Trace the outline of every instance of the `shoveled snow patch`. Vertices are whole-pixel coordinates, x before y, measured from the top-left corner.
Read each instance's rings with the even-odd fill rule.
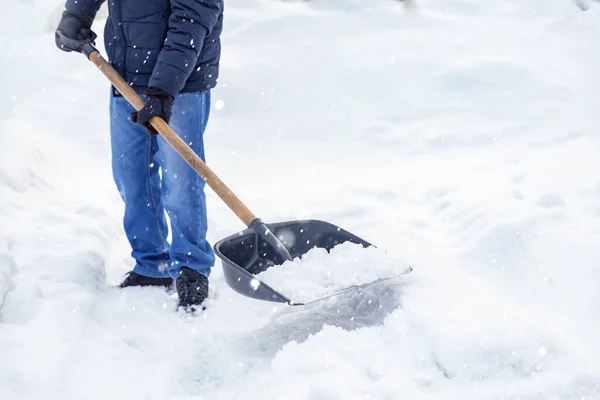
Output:
[[[329,251],[323,248],[316,247],[310,250],[301,257],[291,261],[287,261],[279,266],[273,267],[255,276],[259,279],[295,302],[307,302],[331,295],[348,287],[362,285],[403,274],[409,268],[405,262],[392,257],[383,250],[373,246],[367,247],[354,243],[346,242],[336,246]]]

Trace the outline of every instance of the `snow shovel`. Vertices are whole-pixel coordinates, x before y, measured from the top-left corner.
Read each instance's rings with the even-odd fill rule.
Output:
[[[348,241],[368,248],[371,244],[351,233],[325,221],[311,220],[291,221],[267,224],[253,214],[246,206],[180,137],[161,117],[152,117],[149,122],[161,135],[184,159],[244,223],[248,229],[218,241],[214,246],[215,253],[222,261],[224,275],[227,283],[234,291],[249,298],[293,305],[302,305],[308,303],[296,302],[270,287],[255,276],[269,268],[300,257],[315,247],[331,250],[334,246]],[[129,102],[138,112],[145,105],[143,100],[102,56],[92,43],[84,43],[72,41],[69,46],[84,54],[108,79],[112,84]],[[381,281],[340,290],[336,294],[360,287],[364,287]]]

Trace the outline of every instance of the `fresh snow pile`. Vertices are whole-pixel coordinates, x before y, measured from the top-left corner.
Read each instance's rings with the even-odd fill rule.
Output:
[[[367,284],[385,279],[398,277],[410,268],[402,261],[390,257],[384,251],[373,246],[366,247],[349,242],[336,245],[330,252],[323,248],[313,248],[301,257],[278,266],[270,268],[255,276],[259,279],[295,302],[310,302],[334,294],[343,289]]]
[[[378,248],[364,251],[347,246],[326,257],[319,252],[268,273],[284,275],[273,286],[314,294],[414,267],[414,271],[390,284],[374,285],[368,293],[350,293],[302,307],[253,300],[237,294],[225,283],[220,264],[213,269],[207,311],[194,319],[175,313],[176,297],[155,288],[114,288],[133,264],[122,228],[122,205],[111,177],[107,80],[82,56],[57,51],[52,35],[63,1],[0,1],[0,286],[0,400],[211,399],[419,399],[600,400],[600,319],[600,121],[598,117],[600,2],[586,2],[585,12],[572,0],[529,0],[484,2],[476,0],[419,0],[410,10],[391,0],[341,0],[302,2],[262,0],[226,1],[223,65],[206,139],[208,164],[255,213],[268,222],[312,218],[326,220],[367,239]],[[246,228],[208,188],[209,238],[212,242]],[[93,28],[101,34],[102,19]]]

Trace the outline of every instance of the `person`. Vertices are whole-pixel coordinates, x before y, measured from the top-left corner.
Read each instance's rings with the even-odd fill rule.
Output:
[[[178,297],[178,307],[192,313],[201,307],[208,294],[208,279],[215,260],[213,249],[206,239],[207,223],[205,183],[184,160],[147,122],[154,116],[161,116],[201,158],[205,160],[203,136],[209,119],[211,92],[218,80],[221,49],[220,37],[223,27],[223,0],[155,0],[142,2],[135,0],[112,0],[107,3],[109,13],[104,31],[104,39],[108,60],[116,70],[146,102],[138,113],[115,88],[111,87],[109,112],[113,178],[124,205],[123,227],[132,249],[135,265],[120,284],[120,288],[138,286],[175,287]],[[91,29],[94,19],[104,0],[68,0],[56,30],[56,46],[65,52],[75,51],[71,41],[93,42],[97,36]],[[169,226],[172,238],[168,242]]]

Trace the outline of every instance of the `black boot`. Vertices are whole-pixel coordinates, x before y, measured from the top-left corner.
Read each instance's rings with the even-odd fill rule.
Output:
[[[196,271],[183,266],[180,275],[175,282],[179,300],[178,307],[182,307],[186,312],[194,312],[201,308],[200,306],[207,297],[209,285],[207,277]]]
[[[121,288],[136,286],[149,286],[170,288],[173,283],[173,279],[169,277],[170,278],[156,278],[144,276],[131,271],[126,276],[122,283],[118,286]]]

